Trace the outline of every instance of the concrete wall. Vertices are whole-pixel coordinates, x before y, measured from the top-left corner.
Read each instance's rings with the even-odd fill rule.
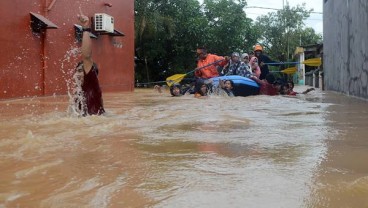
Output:
[[[105,1],[97,0],[0,0],[1,25],[0,34],[0,99],[21,97],[66,94],[67,86],[76,65],[81,57],[76,51],[80,46],[80,42],[76,41],[74,33],[74,24],[78,23],[77,16],[80,6],[85,15],[91,17],[96,13],[106,13],[114,17],[116,29],[124,33],[126,37],[104,35],[92,40],[93,48],[92,56],[100,69],[99,79],[103,92],[120,91],[132,91],[134,87],[134,0],[111,0]],[[30,12],[40,14],[57,25],[59,29],[49,29],[42,33],[33,33],[30,26]],[[105,6],[105,2],[111,3],[112,7]]]
[[[368,98],[368,92],[367,88],[368,80],[368,0],[323,0],[324,6],[324,39],[324,66],[325,84],[326,90],[338,91],[350,95],[364,98]]]

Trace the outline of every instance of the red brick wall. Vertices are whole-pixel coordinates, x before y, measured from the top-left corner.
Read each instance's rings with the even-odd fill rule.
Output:
[[[76,64],[80,59],[80,55],[74,53],[80,46],[74,36],[74,24],[78,23],[76,16],[79,12],[79,6],[87,16],[92,17],[94,13],[107,13],[115,18],[115,29],[124,33],[126,37],[102,35],[92,41],[93,45],[93,58],[100,69],[99,79],[103,92],[120,91],[132,91],[134,86],[134,0],[109,0],[105,1],[97,0],[55,0],[51,10],[46,10],[54,0],[35,0],[31,1],[17,0],[1,0],[0,5],[0,12],[2,19],[2,23],[0,35],[0,99],[17,97],[67,94],[67,83]],[[30,25],[30,12],[41,14],[59,27],[58,29],[48,29],[43,36],[32,32]],[[105,2],[111,3],[112,7],[104,6]]]

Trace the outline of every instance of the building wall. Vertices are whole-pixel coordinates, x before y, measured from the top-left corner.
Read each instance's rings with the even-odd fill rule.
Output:
[[[124,33],[125,37],[102,35],[92,40],[93,48],[92,56],[100,69],[99,80],[103,92],[120,91],[132,91],[134,87],[134,0],[110,0],[106,1],[98,0],[34,0],[30,1],[22,0],[1,0],[0,5],[0,12],[2,19],[2,25],[0,35],[0,99],[21,97],[66,94],[68,84],[76,64],[81,58],[78,52],[81,43],[76,41],[74,33],[74,24],[78,24],[79,6],[84,14],[91,17],[96,13],[106,13],[114,17],[116,29]],[[57,25],[59,29],[47,29],[45,33],[33,33],[30,26],[30,12],[37,13],[42,15]],[[105,6],[105,2],[111,3],[112,7]]]
[[[364,0],[324,0],[324,62],[324,67],[325,85],[326,89],[341,92],[350,95],[364,98],[368,98],[367,81],[368,83],[368,1]]]

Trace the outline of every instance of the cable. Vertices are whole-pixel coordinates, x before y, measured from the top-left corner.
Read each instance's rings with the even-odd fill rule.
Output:
[[[276,10],[282,10],[284,9],[271,8],[267,7],[253,6],[248,6],[244,8],[247,9],[253,9],[251,8],[261,9]],[[321,12],[316,12],[312,11],[309,13],[320,14],[324,14]]]

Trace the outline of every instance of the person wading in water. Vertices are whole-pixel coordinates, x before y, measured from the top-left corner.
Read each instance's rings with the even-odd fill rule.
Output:
[[[74,109],[78,114],[83,116],[92,115],[102,115],[105,111],[103,105],[102,94],[97,76],[98,74],[98,70],[97,65],[93,62],[92,57],[92,42],[89,35],[90,30],[89,18],[81,13],[78,17],[83,29],[82,44],[81,49],[82,57],[82,61],[78,63],[73,77],[75,84],[75,88],[73,93],[74,101]]]

